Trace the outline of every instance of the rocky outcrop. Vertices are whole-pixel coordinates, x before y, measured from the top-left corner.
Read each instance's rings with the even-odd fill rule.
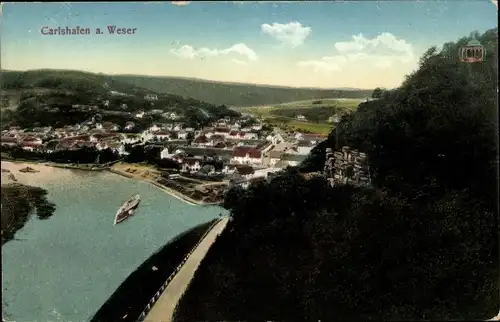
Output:
[[[370,185],[370,180],[369,167],[366,154],[350,147],[345,146],[339,151],[335,151],[330,148],[326,148],[326,158],[324,170],[324,174],[332,186],[340,184],[366,185]]]

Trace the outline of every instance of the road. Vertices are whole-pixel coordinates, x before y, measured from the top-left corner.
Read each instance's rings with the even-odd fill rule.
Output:
[[[196,270],[217,236],[221,233],[226,226],[229,218],[225,217],[215,225],[189,257],[185,263],[166,288],[144,320],[150,322],[168,322],[172,321],[174,311],[179,300],[186,290]]]

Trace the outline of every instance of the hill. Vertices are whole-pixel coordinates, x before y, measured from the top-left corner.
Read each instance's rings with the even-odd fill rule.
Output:
[[[380,99],[360,104],[356,112],[345,116],[325,141],[316,148],[300,169],[290,168],[271,180],[253,184],[247,189],[233,188],[226,194],[225,207],[231,211],[231,221],[204,258],[176,310],[174,321],[223,320],[289,320],[364,321],[399,320],[485,320],[497,315],[499,299],[498,148],[497,64],[498,54],[498,30],[494,29],[476,37],[486,48],[486,58],[484,62],[469,64],[460,62],[456,54],[471,38],[467,37],[445,45],[445,54],[431,47],[421,58],[419,69],[408,76],[399,88],[383,93]],[[337,142],[339,146],[349,145],[367,153],[373,186],[330,185],[320,176],[305,178],[299,171],[320,171],[324,168],[326,148],[334,148]]]
[[[275,104],[313,99],[336,98],[365,98],[371,96],[372,90],[327,89],[294,88],[263,85],[218,82],[205,80],[174,77],[160,77],[125,75],[113,76],[113,79],[147,89],[160,93],[170,93],[186,97],[190,97],[217,105],[226,105],[232,107],[236,107],[255,106],[269,104]]]
[[[17,125],[25,127],[53,125],[67,125],[87,120],[96,114],[103,115],[107,111],[118,112],[113,114],[108,113],[103,116],[103,120],[115,122],[121,125],[133,119],[132,115],[139,111],[161,110],[163,112],[174,112],[183,116],[183,120],[190,126],[198,127],[220,117],[229,116],[236,116],[240,113],[229,109],[225,106],[212,104],[187,97],[166,93],[162,94],[131,84],[114,79],[107,75],[77,71],[41,69],[22,72],[18,71],[2,71],[2,95],[1,99],[2,111],[2,125]],[[145,94],[157,94],[158,100],[152,101],[145,98]],[[155,120],[154,116],[143,119],[144,127]],[[95,106],[100,112],[90,109],[84,106]],[[80,105],[85,107],[75,107]]]
[[[355,98],[362,99],[370,96],[373,90],[351,89],[320,89],[281,87],[277,86],[234,83],[227,83],[197,79],[177,77],[160,77],[133,75],[109,75],[70,70],[61,70],[41,69],[22,72],[2,70],[2,86],[3,90],[16,89],[48,88],[72,91],[85,91],[90,90],[96,93],[106,92],[109,88],[118,92],[144,94],[149,93],[166,94],[189,98],[217,105],[224,105],[232,107],[259,106],[257,105],[275,104],[316,99],[337,98]]]

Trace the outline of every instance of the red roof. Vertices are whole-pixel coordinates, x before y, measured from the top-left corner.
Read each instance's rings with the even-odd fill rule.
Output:
[[[155,133],[155,135],[159,135],[170,136],[171,134],[170,132],[164,131],[159,131]]]
[[[239,132],[235,130],[231,130],[233,131],[230,131],[229,135],[232,136],[236,136],[238,133]]]
[[[29,142],[23,142],[23,147],[31,147],[36,148],[34,147],[39,147],[40,145],[35,143]]]
[[[249,158],[260,159],[262,155],[261,151],[256,149],[252,147],[238,147],[234,149],[233,157],[246,157],[248,154]]]
[[[225,133],[229,133],[230,131],[230,129],[228,128],[215,128],[214,132]]]
[[[207,137],[205,135],[201,135],[199,136],[193,140],[193,143],[204,143],[208,142]]]
[[[69,141],[88,141],[89,139],[89,135],[79,135],[77,136],[67,137],[62,140]]]
[[[19,141],[16,138],[12,137],[1,137],[1,142],[8,143],[16,143]]]
[[[219,142],[215,144],[214,147],[215,148],[225,148],[226,146],[224,142]]]
[[[98,139],[102,138],[117,137],[120,135],[113,133],[95,133],[97,134],[93,134],[92,136]]]
[[[212,135],[210,138],[210,139],[215,140],[224,140],[224,137],[221,135]]]

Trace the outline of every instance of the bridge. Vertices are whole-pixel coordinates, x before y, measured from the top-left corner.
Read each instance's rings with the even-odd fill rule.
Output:
[[[229,221],[229,217],[223,217],[214,224],[201,239],[198,244],[194,247],[175,271],[167,280],[151,300],[139,318],[139,321],[155,322],[159,321],[164,322],[168,322],[172,321],[174,311],[180,299],[186,290],[198,267],[201,261],[204,257],[217,237],[221,234]]]

